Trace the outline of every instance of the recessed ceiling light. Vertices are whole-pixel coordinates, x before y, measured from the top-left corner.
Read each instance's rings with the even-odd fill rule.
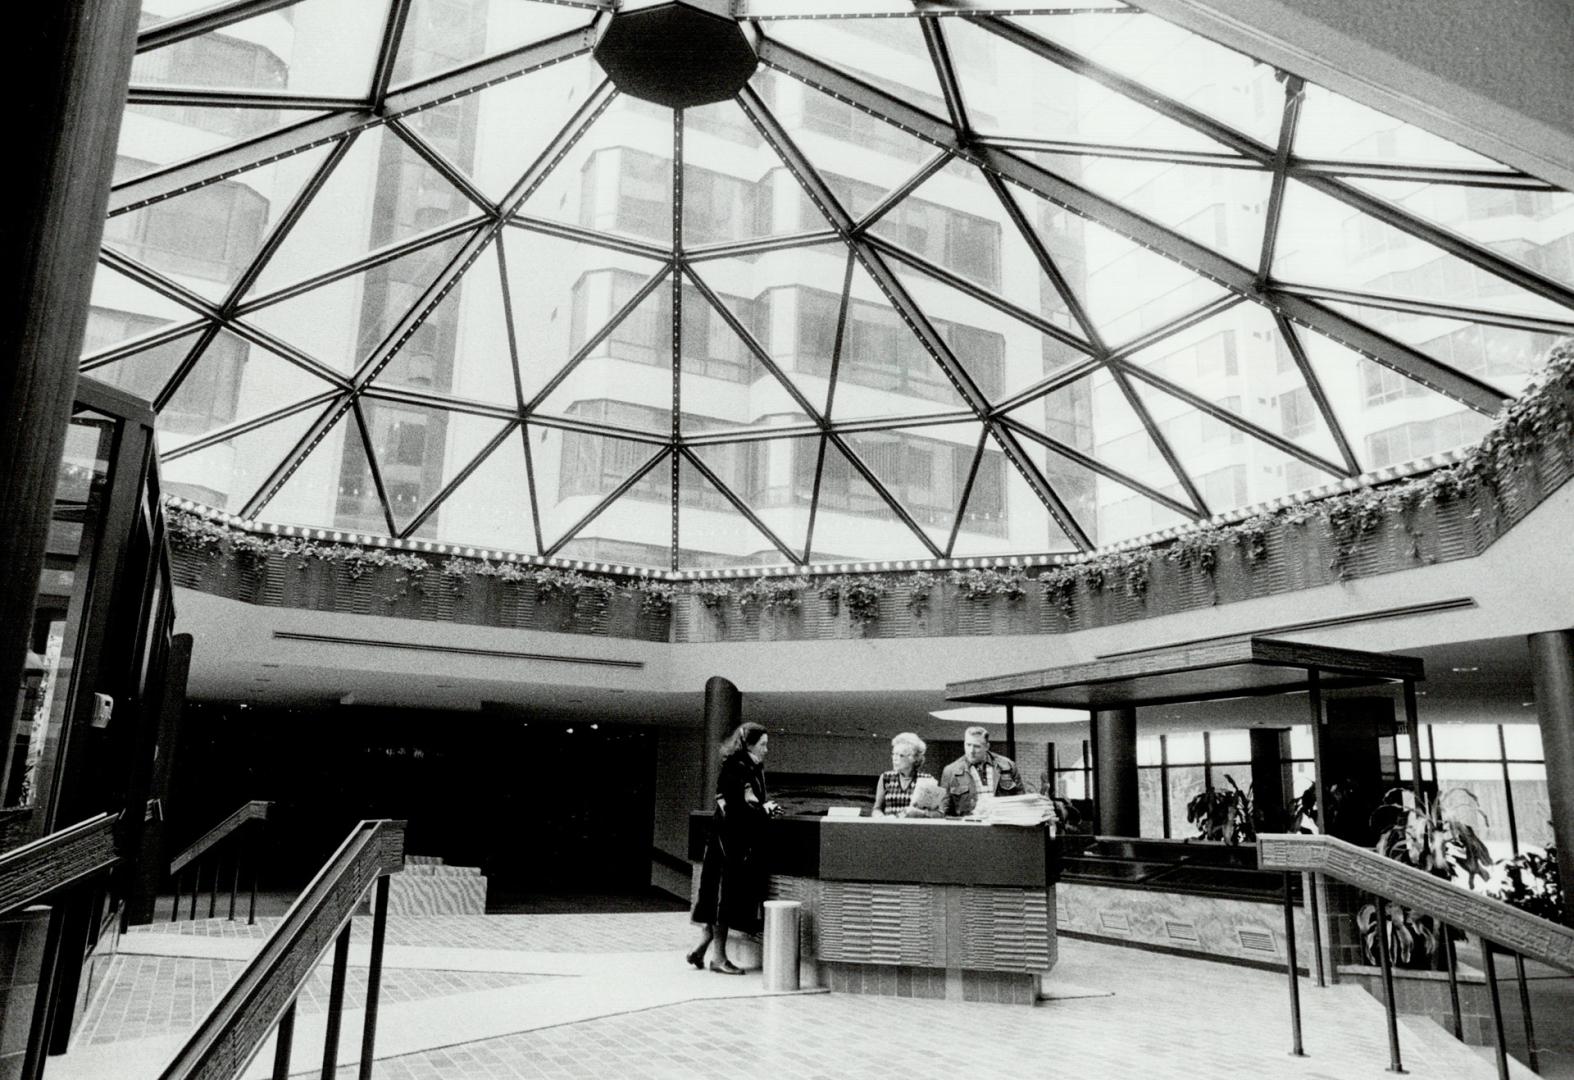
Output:
[[[1478,666],[1453,666],[1450,670],[1455,673],[1472,673],[1477,672],[1480,670]]]

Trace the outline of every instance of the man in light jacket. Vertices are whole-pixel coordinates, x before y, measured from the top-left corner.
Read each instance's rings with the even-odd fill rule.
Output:
[[[966,816],[974,811],[981,793],[991,795],[1019,795],[1025,791],[1015,763],[1004,756],[991,753],[987,729],[974,725],[964,732],[964,755],[943,768],[940,783],[945,792],[945,811],[948,816]]]

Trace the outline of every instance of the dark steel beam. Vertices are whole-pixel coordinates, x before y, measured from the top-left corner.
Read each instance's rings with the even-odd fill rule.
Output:
[[[525,412],[532,415],[581,363],[585,361],[616,328],[625,319],[659,287],[671,278],[673,268],[669,264],[659,268],[613,315],[610,321],[589,337],[576,353],[525,403]]]
[[[648,461],[638,468],[564,533],[553,545],[544,549],[543,554],[549,557],[553,556],[573,539],[611,504],[633,487],[673,451],[669,444],[664,446]]]
[[[543,539],[540,518],[539,502],[536,496],[536,487],[534,465],[529,436],[530,430],[529,425],[523,422],[519,426],[520,435],[523,448],[526,473],[527,495],[529,499],[531,511],[531,518],[536,554],[545,550]]]
[[[378,399],[415,406],[502,420],[518,420],[518,410],[512,406],[503,406],[446,395],[436,392],[388,384],[374,383],[362,389],[360,396],[369,399]]]
[[[127,91],[127,105],[207,107],[212,108],[273,110],[288,109],[340,112],[366,110],[366,100],[356,97],[321,95],[304,95],[264,91],[222,90],[176,87],[134,87]]]
[[[979,471],[989,436],[989,428],[981,424],[978,442],[957,505],[952,527],[943,550],[943,557],[949,558],[953,557],[956,541],[961,528],[964,513]]]
[[[1296,157],[1289,163],[1288,171],[1291,176],[1324,175],[1433,183],[1460,186],[1499,188],[1559,193],[1562,189],[1538,178],[1516,170],[1432,167],[1364,161],[1340,161]]]
[[[524,416],[525,402],[516,327],[515,327],[511,287],[509,281],[507,262],[503,241],[500,236],[495,246],[503,311],[511,373],[515,391],[515,400],[519,415]]]
[[[839,434],[827,431],[826,436],[827,441],[836,445],[846,459],[865,481],[887,504],[892,511],[926,547],[935,559],[943,557],[941,548],[933,541],[906,509],[887,489],[878,476],[862,460]],[[819,498],[816,490],[816,503]]]
[[[412,0],[392,0],[389,9],[374,68],[369,97],[369,107],[375,113],[381,113],[385,108],[388,90],[399,52]]]
[[[164,297],[211,320],[220,318],[219,309],[214,303],[158,272],[122,254],[110,246],[100,248],[99,261]]]
[[[855,223],[854,230],[861,233],[869,231],[875,224],[931,177],[946,166],[954,157],[949,151],[941,151],[926,162],[915,174],[889,193],[859,220]]]
[[[175,322],[154,332],[134,338],[108,349],[83,357],[80,363],[80,372],[87,373],[135,354],[153,349],[188,335],[204,326],[207,320],[196,318],[194,312],[192,320]]]
[[[1203,516],[1197,508],[1178,501],[1091,456],[1047,435],[1016,419],[1007,417],[1000,420],[1001,424],[1077,465],[1117,483],[1192,520],[1196,520]]]
[[[1003,400],[994,407],[991,416],[1000,417],[1040,397],[1046,396],[1097,371],[1108,369],[1103,357],[1091,357],[1083,361],[1060,370]]]
[[[515,420],[503,426],[459,472],[432,497],[427,503],[411,520],[402,533],[396,535],[402,539],[409,539],[463,482],[470,478],[479,467],[517,428],[519,422]]]
[[[231,426],[220,429],[159,454],[160,461],[174,460],[255,430],[275,421],[331,402],[340,397],[340,392],[328,391],[290,404]]]
[[[1135,338],[1108,352],[1109,357],[1123,359],[1163,341],[1189,328],[1247,301],[1244,297],[1234,293],[1228,293]]]
[[[968,117],[963,94],[956,73],[948,44],[937,20],[920,18],[919,22],[932,63],[938,78],[948,115],[953,127],[964,142],[970,138],[972,130]]]
[[[1289,320],[1281,314],[1275,314],[1274,318],[1279,332],[1284,341],[1323,420],[1335,440],[1341,456],[1350,475],[1358,475],[1363,471],[1324,387],[1312,367],[1303,345]]]
[[[715,260],[724,258],[750,256],[764,253],[815,246],[838,240],[840,235],[834,230],[824,230],[699,246],[684,250],[684,262],[689,263]]]
[[[468,200],[489,215],[496,216],[497,208],[491,199],[482,192],[467,175],[417,133],[397,118],[388,122],[389,128],[449,183],[464,194]]]
[[[1162,162],[1220,168],[1260,171],[1264,168],[1260,161],[1229,153],[1170,149],[1157,147],[1140,147],[1112,144],[991,135],[977,137],[974,143],[1009,150]]]
[[[764,523],[753,510],[716,476],[702,460],[685,447],[679,447],[681,457],[686,460],[706,478],[733,506],[742,515],[767,539],[793,563],[803,562],[802,558],[783,542],[777,534]],[[673,543],[676,550],[676,536]],[[679,455],[675,454],[673,458],[677,459]]]
[[[1316,301],[1330,301],[1454,320],[1474,322],[1553,335],[1566,335],[1574,333],[1574,321],[1560,321],[1528,315],[1510,314],[1455,304],[1440,303],[1352,290],[1277,281],[1269,290],[1269,300],[1288,295]]]
[[[1000,424],[992,422],[988,426],[989,432],[1001,447],[1007,459],[1026,481],[1045,507],[1050,517],[1067,538],[1081,551],[1091,551],[1096,546],[1066,504],[1027,454],[1014,431]]]
[[[1256,283],[1259,288],[1265,287],[1271,277],[1281,218],[1286,184],[1286,168],[1290,159],[1298,127],[1299,114],[1304,97],[1304,79],[1288,74],[1284,79],[1284,100],[1282,108],[1279,137],[1272,164],[1273,172],[1256,276]]]
[[[272,334],[251,325],[235,321],[229,321],[222,324],[225,330],[247,341],[277,354],[341,390],[348,390],[350,385],[347,376]]]
[[[383,509],[389,536],[399,536],[391,505],[381,474],[380,466],[360,402],[352,399],[352,414],[354,418],[356,435],[362,440],[362,445],[377,496]],[[352,434],[347,430],[345,438],[350,438]]]
[[[1483,381],[1449,367],[1380,333],[1350,319],[1305,296],[1296,295],[1281,288],[1270,291],[1271,305],[1278,311],[1358,351],[1378,362],[1485,415],[1494,415],[1508,399],[1507,395]]]
[[[767,37],[759,42],[759,55],[762,62],[830,95],[846,104],[868,113],[942,149],[960,149],[956,133],[949,123],[847,74],[840,69],[813,58]],[[758,100],[753,87],[746,87],[739,100],[746,96]]]
[[[618,438],[623,441],[643,443],[656,447],[667,447],[671,445],[670,436],[666,434],[658,435],[608,424],[567,416],[554,416],[542,414],[533,414],[525,419],[531,426]]]
[[[301,0],[240,0],[234,3],[220,4],[162,21],[138,34],[136,50],[139,54],[218,30],[257,16],[291,6]]]
[[[585,243],[604,249],[623,252],[651,259],[663,263],[671,262],[673,258],[672,252],[657,245],[631,238],[598,232],[568,223],[516,214],[507,219],[507,224],[519,230]]]
[[[488,89],[499,84],[589,52],[595,46],[595,35],[591,27],[573,30],[404,85],[389,92],[385,104],[385,115],[391,117],[403,115]]]

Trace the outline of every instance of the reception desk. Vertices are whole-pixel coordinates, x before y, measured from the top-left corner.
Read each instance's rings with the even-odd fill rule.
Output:
[[[1060,840],[1043,828],[993,826],[955,820],[787,817],[769,822],[770,897],[801,902],[800,945],[805,979],[836,991],[1031,1004],[1037,1000],[1040,978],[1056,964],[1055,887],[1061,868]],[[690,822],[690,859],[701,860],[711,815],[694,813]]]

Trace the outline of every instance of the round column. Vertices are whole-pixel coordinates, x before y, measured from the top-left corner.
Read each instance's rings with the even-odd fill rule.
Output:
[[[1140,819],[1136,746],[1136,711],[1133,706],[1095,711],[1093,715],[1093,735],[1095,794],[1095,810],[1098,834],[1110,836],[1135,837],[1140,836]]]
[[[1557,848],[1560,876],[1565,883],[1574,882],[1574,630],[1561,630],[1528,635],[1535,700],[1543,747],[1551,817]],[[1574,911],[1569,911],[1567,920],[1574,926]]]
[[[734,684],[724,677],[713,676],[706,682],[704,705],[704,732],[701,750],[702,784],[697,796],[698,809],[712,810],[720,766],[718,749],[723,740],[736,729],[742,721],[742,694]]]

